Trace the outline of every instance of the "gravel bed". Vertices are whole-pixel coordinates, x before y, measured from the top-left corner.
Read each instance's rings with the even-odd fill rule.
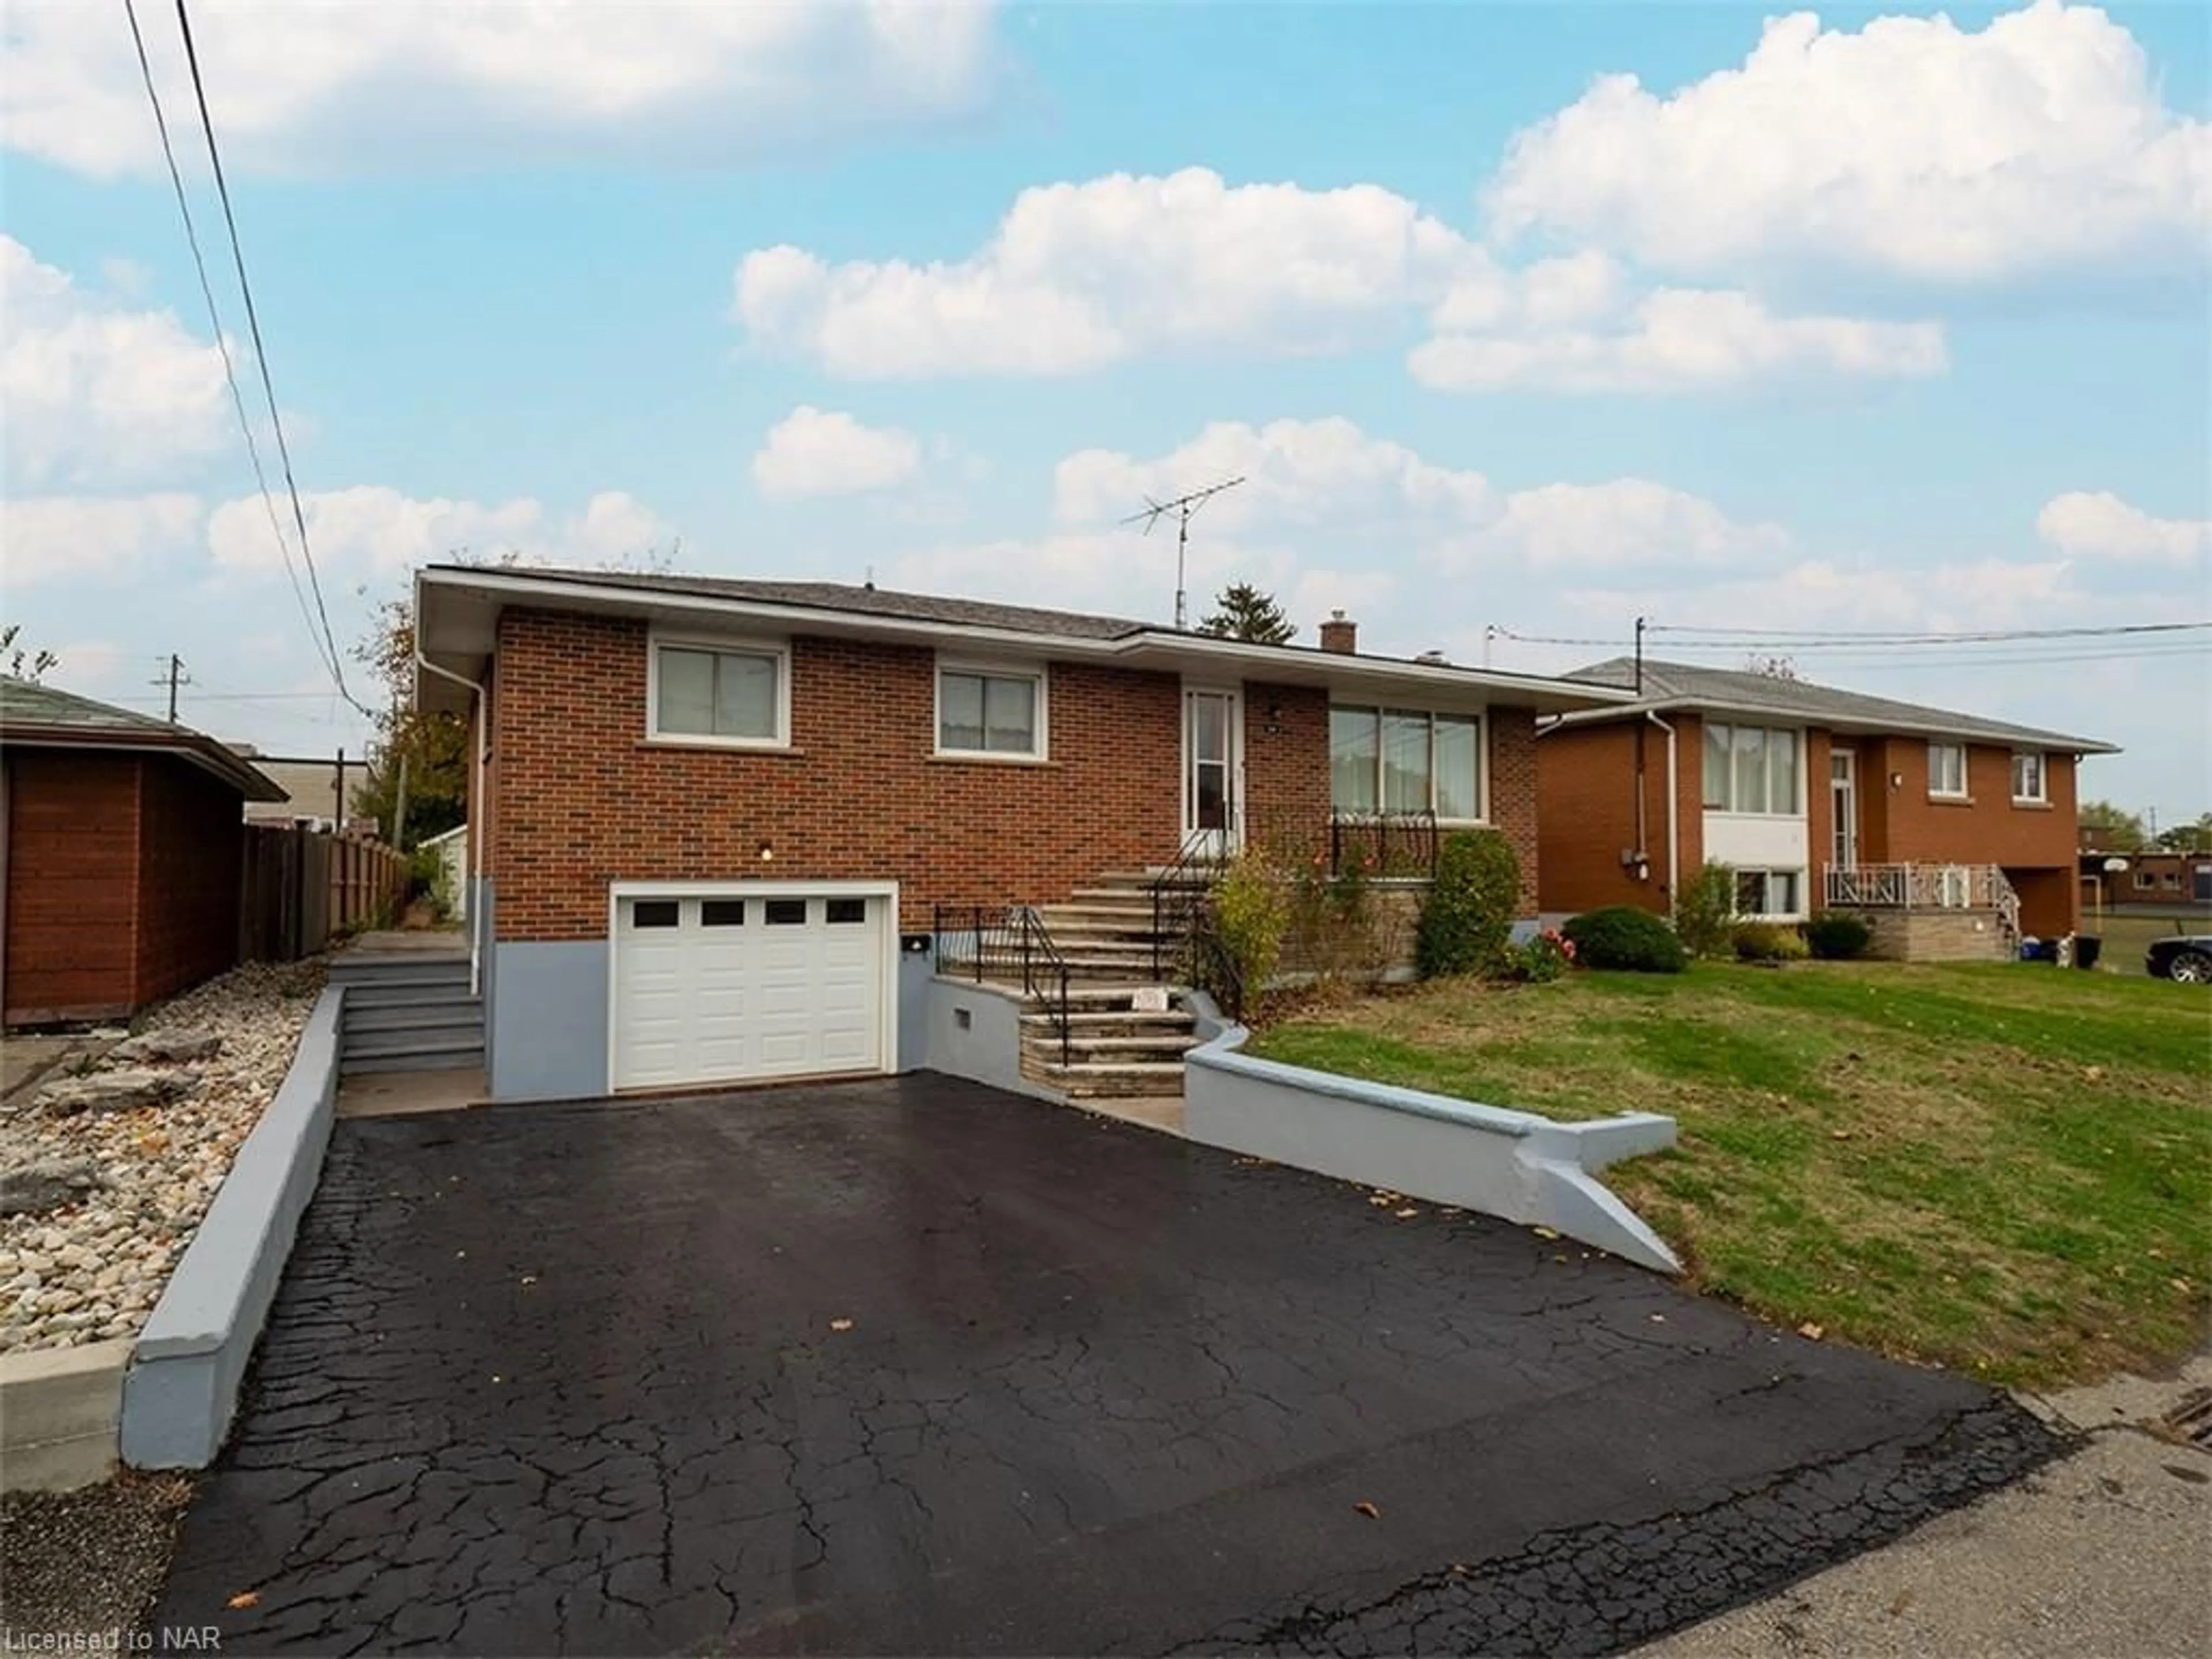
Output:
[[[188,1477],[126,1471],[97,1486],[64,1493],[16,1493],[0,1498],[0,1649],[13,1652],[130,1652],[130,1633],[141,1629],[168,1569],[179,1521],[194,1487]],[[94,1649],[49,1646],[52,1638],[93,1638],[106,1644]]]
[[[204,1085],[196,1095],[158,1106],[56,1117],[36,1104],[40,1088],[26,1091],[0,1119],[0,1169],[46,1162],[90,1162],[102,1184],[77,1201],[44,1212],[0,1217],[0,1351],[62,1347],[137,1334],[246,1137],[282,1082],[324,978],[324,964],[245,965],[146,1012],[133,1031],[205,1031],[222,1038],[218,1054],[184,1068],[198,1072]],[[48,1087],[64,1073],[57,1070],[40,1085]]]

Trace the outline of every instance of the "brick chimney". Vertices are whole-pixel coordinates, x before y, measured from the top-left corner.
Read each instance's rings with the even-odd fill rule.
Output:
[[[1320,648],[1326,652],[1340,654],[1355,654],[1357,648],[1357,623],[1347,619],[1342,609],[1334,610],[1328,619],[1322,622],[1318,628]]]

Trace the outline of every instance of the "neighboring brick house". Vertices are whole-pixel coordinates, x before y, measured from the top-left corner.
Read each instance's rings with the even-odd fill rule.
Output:
[[[1320,649],[1211,639],[1137,621],[805,582],[434,566],[417,577],[422,701],[471,720],[471,918],[485,997],[492,1093],[503,1097],[592,1094],[623,1086],[805,1072],[894,1069],[915,1024],[936,907],[1061,902],[1108,872],[1143,869],[1265,836],[1324,845],[1335,813],[1496,825],[1521,852],[1526,914],[1537,909],[1535,719],[1621,700],[1603,688],[1358,653],[1351,622],[1325,622]]]
[[[243,801],[281,799],[277,787],[222,744],[202,733],[29,682],[0,678],[0,1008],[9,1026],[118,1018],[231,967],[239,957]]]
[[[2101,742],[1762,674],[1650,661],[1620,658],[1578,671],[1568,678],[1635,691],[1632,702],[1565,715],[1540,734],[1540,895],[1547,915],[1627,902],[1667,914],[1677,888],[1711,860],[1737,871],[1740,909],[1749,915],[1796,920],[1820,909],[1854,909],[1876,922],[1879,948],[1897,955],[1996,955],[2016,930],[2046,937],[2076,930],[2076,763],[2082,755],[2116,752]]]

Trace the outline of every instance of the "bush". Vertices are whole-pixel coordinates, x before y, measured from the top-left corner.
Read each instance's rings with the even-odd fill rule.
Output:
[[[1714,957],[1726,956],[1731,949],[1731,930],[1735,919],[1735,872],[1729,866],[1708,860],[1677,896],[1674,912],[1675,931],[1687,953],[1695,957]]]
[[[1805,929],[1805,938],[1812,956],[1825,960],[1844,960],[1860,957],[1870,945],[1872,934],[1869,926],[1858,916],[1833,913],[1815,914]]]
[[[1237,855],[1214,884],[1211,894],[1214,927],[1248,994],[1255,997],[1276,975],[1291,908],[1283,883],[1264,858],[1249,848]]]
[[[1731,935],[1736,957],[1746,962],[1778,963],[1804,960],[1809,953],[1806,941],[1794,927],[1772,922],[1748,921],[1737,924]]]
[[[1439,851],[1435,878],[1420,915],[1416,938],[1416,965],[1421,977],[1430,978],[1498,970],[1503,965],[1512,921],[1519,902],[1520,875],[1517,858],[1508,841],[1496,830],[1457,831],[1447,838]]]
[[[1688,958],[1680,939],[1666,921],[1650,912],[1631,906],[1611,906],[1586,913],[1571,919],[1562,930],[1565,939],[1575,945],[1577,963],[1589,968],[1664,973],[1682,972]]]
[[[1576,946],[1555,929],[1546,928],[1522,943],[1506,948],[1507,967],[1512,977],[1523,982],[1547,983],[1560,978],[1576,960]]]

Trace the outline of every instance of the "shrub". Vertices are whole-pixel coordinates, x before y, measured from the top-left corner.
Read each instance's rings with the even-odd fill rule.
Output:
[[[1541,983],[1553,981],[1564,975],[1576,960],[1576,946],[1556,929],[1546,928],[1522,943],[1507,947],[1507,967],[1512,977],[1523,982]]]
[[[1561,931],[1576,947],[1576,961],[1587,968],[1675,974],[1685,969],[1687,958],[1680,939],[1666,921],[1650,912],[1632,906],[1613,906],[1594,910],[1571,919]]]
[[[1735,872],[1729,866],[1708,860],[1678,895],[1674,913],[1676,933],[1691,957],[1714,957],[1727,955],[1731,948],[1731,929],[1735,919]]]
[[[1815,914],[1805,929],[1806,941],[1813,956],[1826,960],[1844,960],[1856,958],[1864,953],[1871,941],[1871,928],[1858,916],[1833,913]]]
[[[1502,964],[1519,897],[1520,873],[1516,854],[1501,833],[1486,830],[1455,832],[1446,839],[1439,851],[1434,882],[1420,914],[1416,937],[1416,964],[1421,977],[1429,978],[1498,969]]]
[[[1353,848],[1333,872],[1326,853],[1316,851],[1291,867],[1286,951],[1291,968],[1309,969],[1322,986],[1378,976],[1398,958],[1403,936],[1394,908],[1382,902],[1372,886],[1376,870],[1372,853]]]
[[[1731,937],[1736,957],[1746,962],[1778,963],[1804,960],[1809,954],[1806,941],[1794,927],[1772,922],[1747,921],[1736,925]]]
[[[1214,927],[1246,990],[1255,996],[1274,977],[1280,958],[1291,907],[1281,878],[1261,855],[1249,848],[1237,855],[1214,884],[1211,894]]]

